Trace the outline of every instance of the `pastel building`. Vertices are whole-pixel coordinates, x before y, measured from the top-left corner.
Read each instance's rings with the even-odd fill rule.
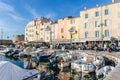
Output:
[[[58,41],[57,36],[58,34],[59,36],[58,31],[58,22],[56,21],[52,23],[51,31],[53,32],[51,32],[52,36],[52,41],[53,43],[57,43],[57,39]]]
[[[28,42],[49,42],[50,40],[50,29],[49,31],[45,29],[48,27],[51,27],[51,23],[52,21],[51,20],[44,17],[42,17],[37,19],[36,19],[29,22],[28,23],[25,28],[25,41]]]
[[[67,17],[58,19],[58,28],[57,39],[58,43],[71,43],[71,42],[79,39],[79,34],[80,26],[79,22],[80,24],[80,17],[75,17],[69,16]]]
[[[34,34],[35,36],[35,23],[33,19],[32,21],[28,22],[28,23],[25,28],[25,41],[28,42],[35,41],[36,36],[35,38]]]
[[[84,10],[80,11],[81,20],[80,21],[80,42],[87,42],[85,41],[92,42],[98,42],[98,43],[102,41],[103,42],[104,40],[104,44],[107,40],[108,41],[114,40],[120,38],[120,2],[114,2],[114,0],[112,0],[112,3],[103,5],[102,6],[96,5],[95,7],[91,8],[84,8]]]

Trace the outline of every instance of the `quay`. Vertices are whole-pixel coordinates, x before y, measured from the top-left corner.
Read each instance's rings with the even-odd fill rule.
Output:
[[[86,53],[92,55],[97,55],[106,57],[114,61],[116,65],[114,70],[109,73],[103,80],[120,80],[120,52],[112,52],[110,53],[105,51],[104,53],[104,51],[100,51],[96,52],[97,51],[93,51],[89,50],[91,51],[87,50],[89,51],[83,50],[75,50],[76,53]]]

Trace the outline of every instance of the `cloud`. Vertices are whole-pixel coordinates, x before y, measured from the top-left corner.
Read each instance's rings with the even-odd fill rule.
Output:
[[[15,7],[9,4],[7,4],[7,3],[0,0],[0,29],[3,29],[4,33],[4,38],[7,38],[5,37],[9,35],[10,36],[11,34],[11,38],[13,34],[25,33],[22,31],[24,31],[23,28],[25,28],[21,26],[24,26],[23,20],[24,22],[25,20],[26,19],[20,16],[21,14],[20,13],[16,11]]]
[[[42,16],[41,15],[37,13],[35,9],[28,5],[26,7],[27,11],[28,10],[34,19],[35,18]]]
[[[13,6],[10,5],[0,1],[0,11],[3,11],[14,12],[14,10],[15,10]]]
[[[24,21],[25,19],[19,16],[18,17],[19,13],[17,13],[14,7],[4,2],[0,1],[0,13],[1,11],[0,15],[1,17],[1,15],[5,17],[3,18],[8,18],[6,16],[10,17],[15,20],[18,21]]]
[[[15,20],[20,21],[24,21],[25,19],[16,15],[12,14],[7,14],[10,16]]]

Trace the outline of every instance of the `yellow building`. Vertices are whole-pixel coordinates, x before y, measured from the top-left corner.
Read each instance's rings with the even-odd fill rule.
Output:
[[[90,42],[92,41],[96,42],[103,41],[101,42],[105,41],[103,42],[107,41],[111,41],[111,39],[115,39],[120,38],[120,2],[114,2],[114,0],[112,0],[112,3],[103,5],[102,6],[96,5],[95,7],[91,8],[84,8],[84,10],[80,11],[81,20],[80,21],[80,38],[81,38],[80,42],[86,42],[86,41]]]
[[[72,39],[72,42],[79,42],[80,34],[80,17],[78,16],[79,17],[75,17],[69,18],[67,23],[68,29],[69,39]]]

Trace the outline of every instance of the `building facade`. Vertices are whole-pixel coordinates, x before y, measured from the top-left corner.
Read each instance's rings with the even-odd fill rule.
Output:
[[[33,20],[29,22],[28,23],[25,28],[25,41],[28,42],[49,42],[50,40],[50,30],[48,30],[46,29],[51,27],[51,23],[52,21],[51,20],[44,17],[41,17],[41,18]]]
[[[80,36],[81,40],[79,41],[83,42],[87,42],[85,41],[91,42],[95,42],[99,41],[100,42],[111,41],[111,39],[118,39],[120,36],[119,32],[120,34],[120,2],[116,2],[112,1],[112,3],[100,6],[98,5],[95,6],[97,7],[86,9],[85,7],[84,10],[80,11],[81,20],[80,25],[81,26],[80,31]]]
[[[22,35],[14,35],[13,38],[13,43],[20,42],[24,42],[24,37],[26,36]]]
[[[83,8],[85,9],[80,11],[80,16],[76,17],[74,17],[70,16],[58,19],[56,22],[53,22],[49,19],[42,17],[39,19],[34,20],[29,22],[26,26],[25,31],[25,40],[28,41],[45,42],[62,43],[86,43],[93,44],[99,43],[102,45],[106,42],[112,42],[120,40],[120,6],[120,2],[113,0],[112,1],[112,3],[99,6],[99,5],[94,6],[96,7],[90,8]]]
[[[58,43],[69,43],[76,42],[74,41],[79,39],[79,37],[80,23],[79,25],[80,21],[80,17],[75,17],[69,16],[64,18],[58,19],[58,28],[57,39]]]
[[[35,21],[33,21],[35,20],[31,21],[26,25],[25,30],[25,42],[28,42],[35,41],[36,37],[34,36],[35,34]]]

